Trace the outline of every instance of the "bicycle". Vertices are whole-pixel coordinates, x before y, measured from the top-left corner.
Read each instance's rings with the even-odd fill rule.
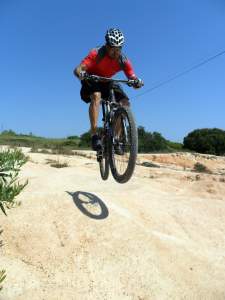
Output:
[[[119,183],[126,183],[131,177],[134,171],[138,148],[138,139],[137,130],[134,118],[130,108],[122,106],[120,103],[116,102],[114,90],[115,88],[114,83],[123,83],[129,86],[135,86],[136,82],[135,80],[124,80],[114,79],[93,75],[86,75],[85,80],[89,80],[97,82],[108,82],[110,91],[108,99],[103,99],[101,100],[103,120],[103,127],[100,133],[101,143],[102,147],[97,152],[97,160],[99,163],[101,176],[103,180],[107,180],[109,175],[109,167],[110,165],[111,172],[115,180]]]

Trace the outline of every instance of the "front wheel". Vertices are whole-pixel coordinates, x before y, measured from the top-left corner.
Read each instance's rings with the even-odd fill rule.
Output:
[[[126,183],[131,177],[133,173],[135,167],[137,154],[138,144],[138,138],[137,131],[133,115],[129,107],[119,107],[116,111],[113,117],[112,124],[112,136],[110,145],[109,150],[109,160],[112,174],[115,180],[120,183]]]

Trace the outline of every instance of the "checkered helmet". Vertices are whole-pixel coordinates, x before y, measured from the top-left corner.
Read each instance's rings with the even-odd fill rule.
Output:
[[[124,38],[123,34],[120,30],[115,28],[108,29],[105,36],[106,42],[109,46],[116,47],[121,47],[124,43]]]

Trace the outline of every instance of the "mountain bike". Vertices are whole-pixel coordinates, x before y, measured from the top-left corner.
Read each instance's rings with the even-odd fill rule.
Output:
[[[118,102],[116,102],[115,93],[115,83],[123,83],[129,86],[135,86],[136,82],[135,80],[124,80],[114,79],[92,75],[87,75],[85,80],[88,80],[98,82],[109,82],[109,95],[108,99],[101,99],[103,127],[100,133],[101,143],[101,149],[97,151],[97,160],[99,163],[101,176],[103,180],[107,180],[109,175],[109,166],[114,179],[119,183],[126,183],[131,177],[135,167],[138,148],[138,138],[136,124],[132,113],[130,107],[123,106]]]

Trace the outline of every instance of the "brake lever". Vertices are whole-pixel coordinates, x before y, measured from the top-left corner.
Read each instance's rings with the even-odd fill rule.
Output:
[[[130,87],[134,86],[135,82],[135,80],[128,80],[127,85]]]

